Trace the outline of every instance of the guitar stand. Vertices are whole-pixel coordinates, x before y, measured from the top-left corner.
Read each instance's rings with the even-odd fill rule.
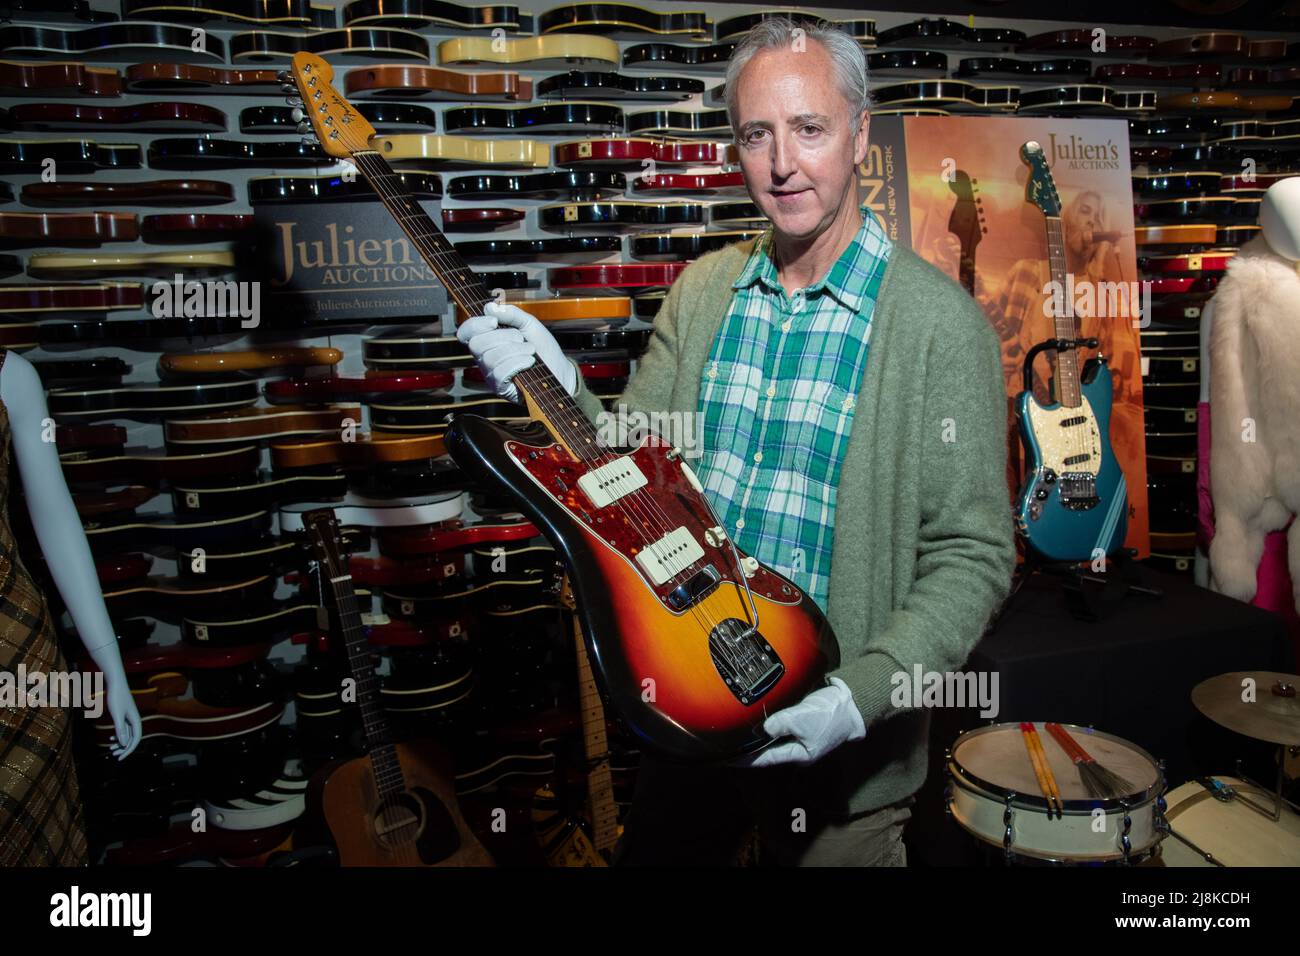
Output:
[[[1099,345],[1099,340],[1095,337],[1075,339],[1050,338],[1036,344],[1030,348],[1022,361],[1022,379],[1023,391],[1032,392],[1034,383],[1033,372],[1034,362],[1038,354],[1045,351],[1059,352],[1081,348],[1096,349]]]
[[[1141,583],[1140,574],[1131,549],[1124,548],[1106,559],[1107,570],[1101,573],[1093,572],[1089,563],[1059,562],[1045,561],[1032,555],[1027,556],[1021,572],[1022,583],[1035,573],[1050,574],[1060,578],[1067,607],[1073,617],[1081,621],[1095,622],[1112,613],[1124,599],[1133,594],[1154,598],[1164,598],[1163,589]]]

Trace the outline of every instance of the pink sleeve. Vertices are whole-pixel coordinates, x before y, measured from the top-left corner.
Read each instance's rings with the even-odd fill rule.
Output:
[[[1214,535],[1214,510],[1210,487],[1210,458],[1211,438],[1210,403],[1201,401],[1198,405],[1197,420],[1198,446],[1197,467],[1197,499],[1198,541],[1203,551],[1208,552],[1210,542]]]

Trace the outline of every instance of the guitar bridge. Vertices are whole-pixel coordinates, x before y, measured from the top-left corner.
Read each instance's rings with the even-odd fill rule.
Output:
[[[750,705],[772,689],[786,671],[784,665],[768,642],[748,623],[735,618],[727,618],[712,628],[709,637],[709,647],[713,663],[728,688],[742,704]]]
[[[1091,509],[1101,503],[1096,491],[1096,476],[1090,473],[1076,474],[1066,473],[1059,478],[1060,499],[1063,506],[1070,510],[1079,511]]]

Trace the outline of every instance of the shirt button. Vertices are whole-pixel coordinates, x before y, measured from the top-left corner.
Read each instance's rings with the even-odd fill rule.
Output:
[[[766,395],[770,398],[774,396],[776,391],[776,388],[774,384],[770,384],[766,391]]]
[[[788,319],[781,324],[781,330],[784,332],[789,332],[791,328],[792,321]]]
[[[744,528],[744,518],[737,520],[736,525],[737,530],[740,530]]]
[[[763,459],[762,451],[755,453],[754,458],[755,463],[761,463]]]

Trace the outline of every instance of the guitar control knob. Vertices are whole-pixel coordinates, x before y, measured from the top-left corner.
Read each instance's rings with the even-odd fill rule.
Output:
[[[1056,473],[1052,470],[1048,469],[1044,474],[1043,479],[1045,483],[1050,484],[1054,483],[1056,481],[1057,477]]]
[[[751,556],[746,556],[741,559],[741,566],[744,573],[747,578],[753,576],[759,568],[760,564],[758,560]]]
[[[1043,488],[1040,488],[1035,491],[1035,497],[1039,500],[1044,500],[1048,497],[1049,493],[1047,489]]]
[[[725,532],[723,528],[719,526],[715,526],[706,530],[704,534],[705,539],[708,544],[713,547],[721,547],[727,540]]]

